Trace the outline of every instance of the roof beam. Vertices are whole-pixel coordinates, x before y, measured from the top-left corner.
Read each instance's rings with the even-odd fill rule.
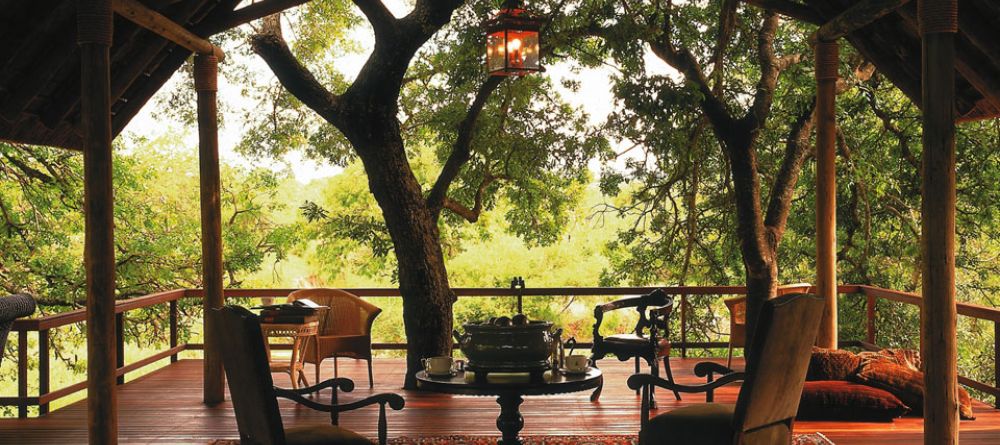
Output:
[[[869,24],[907,4],[911,0],[865,0],[855,4],[821,26],[815,36],[821,41],[831,42]]]
[[[114,11],[125,18],[148,30],[161,36],[187,49],[199,54],[214,55],[220,60],[224,59],[224,54],[222,50],[207,40],[198,36],[170,19],[140,3],[136,0],[113,0]]]
[[[816,25],[821,25],[825,23],[825,19],[816,10],[809,6],[792,0],[743,0],[748,4],[756,6],[763,9],[771,10],[777,13],[802,21]]]
[[[300,5],[308,2],[311,0],[263,0],[233,11],[228,15],[216,20],[197,27],[196,32],[203,35],[212,35],[283,11]]]

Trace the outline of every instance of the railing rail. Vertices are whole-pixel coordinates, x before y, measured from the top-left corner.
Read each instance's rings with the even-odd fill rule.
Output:
[[[195,343],[178,343],[178,300],[189,298],[202,298],[202,289],[182,289],[167,291],[118,302],[116,306],[119,356],[117,367],[118,382],[123,384],[125,375],[167,358],[175,362],[182,351],[203,349],[203,345]],[[16,321],[11,329],[18,334],[18,395],[14,397],[0,397],[0,406],[18,406],[18,417],[27,417],[29,406],[38,406],[40,415],[48,413],[50,403],[86,388],[86,380],[50,392],[50,361],[49,340],[50,330],[86,321],[85,308],[72,311]],[[464,298],[511,298],[549,296],[619,296],[644,294],[659,289],[679,297],[680,311],[680,341],[673,344],[686,357],[688,348],[723,348],[729,345],[725,342],[688,342],[688,298],[696,297],[746,295],[746,286],[668,286],[664,287],[613,287],[481,288],[454,288],[455,295]],[[123,334],[128,312],[168,303],[169,319],[168,348],[130,363],[125,360]],[[917,306],[921,306],[921,297],[916,294],[863,285],[840,285],[837,293],[865,296],[866,300],[866,340],[843,342],[847,345],[876,348],[877,320],[877,300],[881,299]],[[960,376],[960,383],[994,396],[994,405],[1000,409],[1000,310],[978,305],[958,303],[958,314],[994,323],[995,383],[991,385]],[[28,332],[38,332],[39,348],[39,395],[28,396]],[[296,289],[226,289],[225,298],[283,298]],[[392,298],[401,296],[398,288],[356,288],[347,290],[364,298]],[[781,288],[781,293],[813,291],[810,285],[794,285]],[[405,349],[406,343],[376,343],[372,346],[377,349]]]

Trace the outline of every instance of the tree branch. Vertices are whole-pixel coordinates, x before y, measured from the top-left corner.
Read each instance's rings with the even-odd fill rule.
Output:
[[[449,187],[458,176],[462,168],[471,158],[471,145],[475,132],[477,120],[490,96],[506,78],[498,76],[491,76],[481,85],[465,116],[458,126],[457,135],[452,151],[428,196],[427,203],[435,220],[439,217],[440,211],[445,203]]]
[[[764,223],[770,234],[771,241],[775,246],[779,244],[784,233],[796,185],[800,175],[801,168],[810,153],[810,137],[815,124],[814,116],[816,104],[816,100],[814,95],[808,106],[804,108],[790,128],[786,142],[783,160],[773,185]]]
[[[268,65],[275,74],[282,85],[294,96],[308,107],[316,112],[331,123],[339,122],[339,114],[340,100],[338,96],[327,90],[305,66],[301,64],[292,53],[284,39],[275,33],[260,33],[251,37],[250,42],[253,49]]]
[[[471,209],[458,202],[447,197],[443,198],[442,207],[462,217],[471,223],[477,222],[482,212],[483,206],[483,202],[486,189],[494,182],[500,179],[506,179],[502,176],[496,176],[487,172],[476,192],[474,199],[474,205]]]
[[[758,37],[758,47],[757,55],[761,73],[757,86],[754,100],[747,114],[744,118],[747,127],[755,131],[762,129],[770,112],[778,77],[781,71],[778,60],[774,51],[774,41],[780,20],[779,16],[773,12],[767,10]]]
[[[355,5],[361,10],[371,24],[376,35],[376,40],[380,40],[381,37],[393,31],[397,20],[381,0],[354,0]]]

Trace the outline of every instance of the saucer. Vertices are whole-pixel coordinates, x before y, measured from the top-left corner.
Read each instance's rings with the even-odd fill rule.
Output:
[[[588,366],[587,368],[580,370],[572,370],[565,368],[560,369],[561,372],[565,375],[585,375],[591,368]]]
[[[453,370],[446,373],[433,373],[430,371],[426,371],[427,375],[431,377],[453,377],[457,375],[456,371]]]

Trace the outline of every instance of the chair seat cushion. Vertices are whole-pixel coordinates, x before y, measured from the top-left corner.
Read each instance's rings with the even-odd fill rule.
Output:
[[[652,418],[647,425],[640,433],[640,442],[649,445],[731,445],[734,437],[733,423],[734,405],[730,404],[698,404],[675,409]]]
[[[807,381],[804,385],[796,419],[823,420],[871,421],[890,421],[907,413],[910,409],[898,397],[884,390],[864,385],[842,381]]]
[[[372,441],[349,430],[331,425],[321,424],[311,426],[288,428],[285,430],[286,442],[289,445],[372,445]]]
[[[651,340],[647,337],[641,337],[635,334],[618,334],[604,337],[604,341],[611,349],[637,350],[648,350]],[[669,356],[671,345],[670,341],[666,339],[658,339],[657,356]]]

